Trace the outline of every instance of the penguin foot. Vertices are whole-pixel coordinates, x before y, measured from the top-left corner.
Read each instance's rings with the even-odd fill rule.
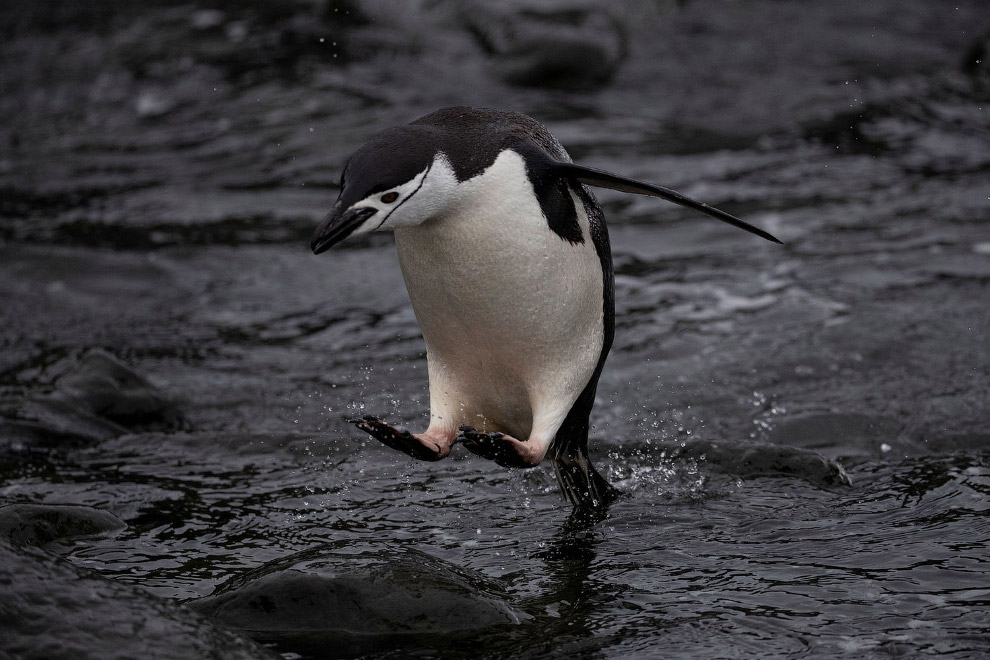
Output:
[[[460,434],[454,442],[463,444],[471,452],[490,460],[503,467],[533,467],[539,464],[543,457],[534,455],[532,445],[500,432],[481,432],[470,426],[463,425],[459,427]]]
[[[396,428],[371,415],[366,415],[360,418],[347,420],[361,430],[367,433],[387,446],[402,452],[416,459],[428,461],[437,461],[447,456],[450,450],[449,446],[445,448],[423,434],[412,434],[405,430]]]

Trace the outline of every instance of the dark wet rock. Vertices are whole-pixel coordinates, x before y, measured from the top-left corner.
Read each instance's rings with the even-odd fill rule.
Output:
[[[174,420],[176,413],[173,403],[154,385],[128,365],[103,350],[92,350],[83,357],[75,368],[60,378],[56,384],[59,393],[86,411],[126,426],[144,425],[159,422],[170,422]]]
[[[174,428],[182,424],[182,418],[175,404],[154,385],[128,365],[103,350],[95,349],[87,352],[55,382],[54,391],[29,397],[13,411],[5,410],[0,419],[0,442],[14,449],[27,445],[38,447],[60,446],[104,440],[121,435],[132,429]]]
[[[499,3],[470,2],[462,6],[461,19],[481,47],[491,58],[499,75],[509,83],[524,86],[576,89],[592,89],[602,86],[612,78],[626,56],[626,37],[619,24],[609,12],[599,6],[586,3],[569,3],[550,5],[529,2]]]
[[[268,564],[226,583],[213,595],[190,604],[194,608],[230,628],[244,631],[261,640],[320,639],[327,643],[359,644],[362,640],[464,633],[498,625],[515,624],[528,617],[507,604],[498,586],[483,577],[416,550],[389,546],[341,546],[322,546]]]
[[[0,542],[0,628],[0,656],[29,660],[147,658],[186,660],[192,658],[242,660],[277,657],[248,640],[222,630],[183,607],[128,586],[111,581],[33,548],[16,549]]]
[[[109,512],[86,506],[70,505],[25,504],[15,504],[0,508],[0,537],[15,545],[28,545],[41,546],[57,540],[73,537],[97,535],[117,531],[126,527],[124,522]]]
[[[673,455],[678,458],[687,458],[704,461],[704,465],[710,469],[743,478],[766,477],[795,477],[820,487],[850,485],[850,479],[840,464],[810,450],[774,444],[741,442],[720,442],[704,440],[692,440]]]
[[[85,444],[118,436],[127,431],[123,426],[80,409],[72,403],[52,395],[27,400],[9,417],[0,418],[0,443],[16,452],[26,447],[51,448]]]

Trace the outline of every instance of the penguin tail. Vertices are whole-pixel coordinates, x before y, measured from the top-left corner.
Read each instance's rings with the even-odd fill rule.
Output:
[[[691,198],[671,189],[631,179],[604,171],[571,163],[557,162],[556,167],[560,174],[584,184],[616,190],[622,192],[637,194],[660,198],[701,212],[775,243],[782,243],[779,239],[765,231],[746,222],[728,213]]]
[[[610,484],[593,466],[586,452],[565,450],[552,455],[554,471],[563,496],[574,506],[582,509],[607,507],[623,493]]]

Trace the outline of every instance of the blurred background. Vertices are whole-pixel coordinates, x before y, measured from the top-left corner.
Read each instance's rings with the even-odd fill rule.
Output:
[[[283,574],[285,557],[327,544],[386,540],[495,580],[517,624],[483,638],[494,656],[551,655],[559,648],[634,657],[661,649],[685,657],[868,654],[986,652],[990,365],[990,10],[979,0],[764,1],[664,0],[600,3],[588,0],[91,2],[6,0],[0,8],[0,507],[10,593],[5,622],[50,618],[46,658],[72,647],[104,658],[133,642],[140,653],[263,653],[241,638],[228,638],[173,604],[202,598],[251,569],[242,586]],[[452,104],[524,111],[547,125],[578,162],[673,188],[771,231],[786,243],[778,247],[663,201],[600,191],[612,237],[617,283],[617,333],[593,415],[595,459],[631,497],[617,504],[608,525],[574,546],[549,472],[509,472],[461,455],[437,467],[411,463],[364,439],[343,418],[368,412],[416,430],[427,423],[426,358],[388,235],[365,236],[314,258],[307,239],[333,203],[345,158],[376,132]],[[290,636],[275,619],[250,623],[233,615],[225,623],[294,657],[327,655],[326,646]],[[160,624],[159,632],[94,640],[77,631],[131,616]],[[476,649],[440,625],[413,647],[468,655]],[[39,635],[11,623],[13,650],[28,657]],[[340,654],[409,651],[391,637],[380,647],[335,647]],[[53,586],[65,591],[60,604],[31,610]],[[372,544],[367,566],[385,556]]]

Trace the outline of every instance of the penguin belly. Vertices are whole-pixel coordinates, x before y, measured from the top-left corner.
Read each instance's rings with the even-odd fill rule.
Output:
[[[395,229],[395,240],[404,280],[427,347],[431,408],[431,427],[450,433],[463,423],[488,431],[502,431],[522,440],[534,437],[549,443],[594,372],[602,351],[604,336],[602,265],[590,235],[588,218],[581,200],[572,192],[584,242],[570,243],[551,230],[527,178],[524,159],[513,151],[506,151],[483,173],[458,185],[459,201],[454,210],[417,226]]]

